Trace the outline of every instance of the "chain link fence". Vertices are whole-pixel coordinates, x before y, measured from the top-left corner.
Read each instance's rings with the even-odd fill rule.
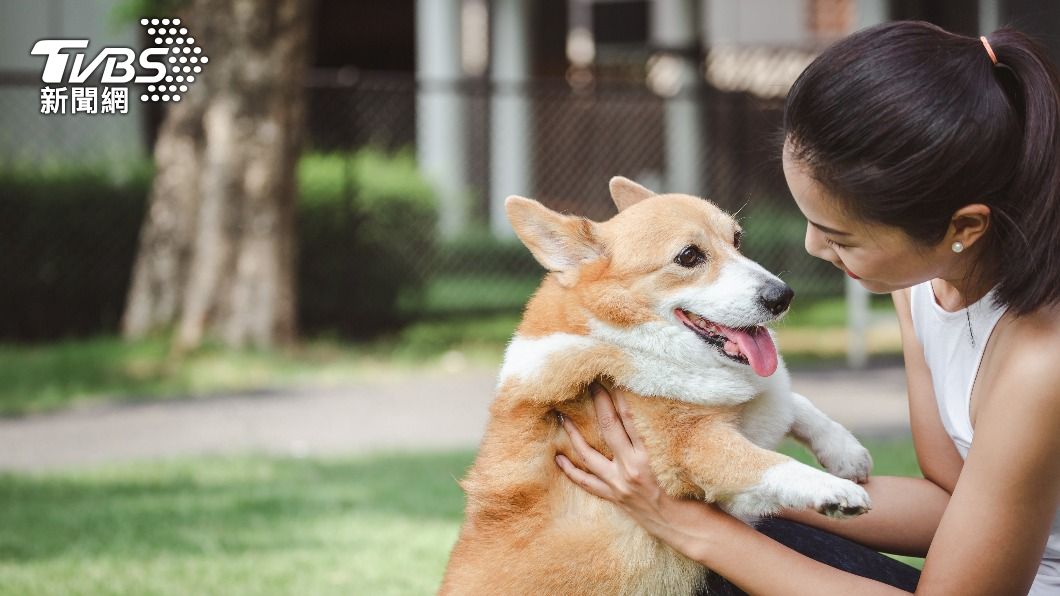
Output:
[[[535,199],[556,210],[604,221],[616,212],[606,186],[613,175],[624,175],[660,192],[684,192],[708,198],[739,217],[745,229],[744,252],[790,283],[802,299],[838,296],[843,294],[843,276],[834,266],[807,255],[803,247],[805,224],[783,181],[779,156],[783,96],[766,98],[704,86],[680,98],[697,106],[698,155],[681,160],[696,164],[696,170],[682,177],[697,182],[695,188],[668,188],[667,100],[643,86],[622,82],[600,82],[578,89],[564,81],[536,81],[523,85],[492,85],[487,82],[452,85],[463,102],[466,200],[462,226],[456,233],[438,236],[434,251],[418,262],[426,283],[426,299],[415,306],[422,317],[493,311],[518,311],[544,273],[521,244],[509,235],[491,233],[491,209],[501,202],[489,194],[497,153],[491,145],[491,102],[501,95],[514,95],[526,100],[528,138],[515,140],[527,146],[529,187],[515,192]],[[351,151],[368,146],[385,151],[413,150],[417,141],[417,95],[433,91],[409,77],[339,71],[318,77],[311,86],[309,116],[310,151]],[[410,234],[432,233],[427,230],[408,230]]]
[[[491,139],[491,105],[503,94],[523,98],[527,107],[526,149],[529,186],[520,192],[554,209],[602,221],[615,213],[606,185],[612,176],[622,174],[658,191],[686,192],[710,198],[727,211],[737,212],[745,229],[744,252],[789,282],[802,300],[843,294],[843,277],[831,265],[808,256],[803,249],[804,221],[792,202],[780,172],[778,136],[783,99],[704,86],[678,98],[695,108],[695,155],[680,155],[681,161],[697,165],[681,179],[695,181],[693,188],[669,188],[675,151],[666,139],[673,99],[658,96],[643,85],[601,81],[573,86],[566,81],[533,81],[522,85],[496,86],[483,82],[453,84],[463,115],[464,187],[459,229],[445,235],[438,232],[439,217],[404,217],[390,213],[380,240],[402,255],[377,278],[348,280],[342,288],[363,294],[362,300],[389,301],[401,321],[519,311],[544,272],[515,238],[491,231],[491,203],[491,177],[497,157]],[[134,105],[127,116],[41,116],[38,82],[0,81],[0,178],[0,272],[7,286],[0,305],[20,323],[3,326],[0,336],[18,339],[117,331],[149,182],[146,147],[159,116]],[[375,200],[435,185],[415,172],[418,96],[426,90],[412,75],[332,71],[315,73],[308,84],[307,133],[303,164],[331,165],[303,168],[302,195],[312,195],[325,187],[351,205],[364,199],[365,189],[384,188]],[[352,254],[337,236],[331,244],[315,246],[314,256],[334,248],[336,261],[381,258],[398,253]],[[358,322],[313,315],[310,332],[332,328],[357,331]],[[371,286],[406,276],[411,283],[385,295],[373,294]],[[357,318],[357,308],[343,308],[341,295],[334,300],[336,317]],[[314,287],[303,291],[340,293],[336,288]],[[121,200],[113,200],[114,188],[121,189]],[[49,201],[51,209],[30,208]]]

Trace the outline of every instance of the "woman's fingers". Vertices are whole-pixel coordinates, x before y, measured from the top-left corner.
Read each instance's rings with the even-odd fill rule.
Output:
[[[561,454],[556,454],[556,460],[562,471],[574,482],[596,496],[610,500],[615,499],[609,486],[597,477],[582,470],[573,464],[568,458]]]
[[[590,387],[597,415],[599,428],[605,441],[616,454],[627,452],[632,447],[632,443],[625,429],[609,393],[599,383],[593,382]]]
[[[585,462],[588,472],[581,469],[574,465],[568,458],[561,454],[556,455],[557,463],[570,479],[593,494],[605,499],[614,500],[614,494],[608,483],[601,479],[601,476],[613,475],[614,463],[596,450],[586,442],[574,424],[564,416],[561,423],[569,435],[574,450]]]
[[[655,503],[663,492],[656,480],[641,439],[633,425],[633,416],[625,397],[616,389],[616,404],[604,388],[595,383],[590,388],[601,434],[614,453],[613,460],[607,458],[586,442],[574,424],[568,418],[562,417],[562,424],[570,438],[574,454],[582,459],[584,469],[576,467],[565,456],[557,455],[557,462],[570,479],[593,494],[628,507],[635,507],[646,498]]]
[[[564,417],[562,423],[570,438],[573,447],[576,453],[584,460],[589,471],[598,476],[604,475],[609,469],[612,462],[594,448],[587,443],[580,433],[577,428],[568,418]]]
[[[646,449],[634,423],[632,411],[625,397],[625,391],[615,387],[613,397],[623,426],[635,450],[646,453]]]

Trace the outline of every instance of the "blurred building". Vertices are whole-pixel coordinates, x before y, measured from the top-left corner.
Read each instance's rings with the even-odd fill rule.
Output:
[[[770,161],[769,132],[777,126],[775,109],[796,75],[822,46],[854,30],[890,19],[921,18],[969,35],[1010,23],[1043,37],[1060,57],[1060,6],[1028,0],[404,0],[371,1],[317,0],[314,71],[311,82],[310,146],[323,149],[348,148],[369,143],[389,147],[415,146],[424,169],[432,176],[446,203],[441,226],[450,235],[476,222],[489,222],[501,234],[507,229],[495,211],[506,193],[526,194],[600,215],[590,197],[600,197],[606,177],[621,172],[662,189],[695,192],[738,204],[756,194],[784,193],[774,176],[765,175],[754,165]],[[143,39],[116,15],[120,0],[0,0],[0,159],[93,155],[96,159],[116,161],[149,150],[160,109],[133,102],[131,118],[43,118],[38,115],[41,59],[28,54],[34,40],[46,37],[90,37],[95,48],[110,45],[143,46]]]
[[[435,0],[349,3],[339,0],[320,0],[319,9],[312,138],[323,147],[344,147],[369,142],[392,146],[415,145],[422,166],[439,188],[444,202],[443,231],[452,235],[472,225],[488,223],[497,234],[508,230],[499,206],[507,194],[527,194],[555,206],[597,217],[609,212],[604,181],[618,172],[660,189],[687,191],[711,197],[729,207],[786,195],[775,161],[779,105],[795,77],[824,45],[857,29],[891,19],[924,19],[965,34],[988,32],[1008,22],[1046,38],[1060,59],[1060,8],[1022,0]],[[359,101],[336,127],[334,104]],[[345,99],[342,89],[356,87],[363,92],[357,100]]]
[[[73,118],[48,117],[40,114],[43,58],[29,54],[35,42],[43,38],[87,38],[91,40],[89,52],[107,46],[137,47],[141,43],[132,27],[117,25],[114,12],[121,0],[66,1],[62,0],[0,0],[0,164],[16,161],[33,163],[43,159],[80,162],[94,160],[118,170],[131,159],[142,158],[147,151],[149,122],[146,111],[139,101],[129,102],[129,116],[110,118],[79,117]]]
[[[988,32],[1009,22],[1044,39],[1060,61],[1060,4],[1015,0],[385,0],[316,0],[312,69],[306,83],[309,96],[307,150],[349,152],[365,147],[414,151],[439,200],[440,243],[435,249],[430,272],[460,280],[516,277],[536,283],[539,268],[499,262],[494,239],[511,235],[501,205],[509,193],[534,197],[549,206],[599,219],[614,213],[605,182],[616,173],[631,177],[656,190],[695,193],[752,219],[746,252],[786,278],[803,296],[842,293],[843,279],[830,265],[807,257],[801,247],[805,223],[793,206],[779,168],[781,110],[787,90],[806,64],[827,44],[855,30],[891,19],[924,19],[965,34]],[[92,49],[110,45],[143,47],[147,42],[131,18],[120,16],[131,5],[123,0],[0,0],[0,165],[51,160],[106,164],[114,171],[149,156],[163,107],[132,101],[127,117],[57,117],[40,114],[42,58],[28,53],[40,38],[89,37]],[[510,305],[521,305],[526,296],[514,291]],[[462,280],[450,287],[474,287]]]

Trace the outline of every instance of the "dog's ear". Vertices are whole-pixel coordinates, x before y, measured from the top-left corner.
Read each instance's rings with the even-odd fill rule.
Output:
[[[516,234],[532,253],[537,261],[550,271],[557,273],[557,278],[563,286],[570,287],[576,282],[581,265],[604,255],[604,249],[598,239],[595,223],[585,218],[560,214],[547,208],[537,201],[513,195],[506,198],[505,205],[508,217]]]
[[[655,195],[656,193],[627,178],[620,176],[616,176],[610,179],[609,188],[614,202],[620,212],[644,199]]]

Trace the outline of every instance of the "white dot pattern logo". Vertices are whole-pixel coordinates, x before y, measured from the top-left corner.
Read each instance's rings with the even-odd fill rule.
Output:
[[[206,64],[209,60],[203,53],[201,47],[195,45],[195,38],[188,35],[190,31],[185,27],[181,27],[181,19],[155,18],[142,18],[139,23],[146,28],[147,35],[152,38],[156,46],[167,48],[170,54],[167,58],[167,70],[164,81],[168,84],[148,85],[145,93],[140,95],[141,102],[170,102],[178,102],[188,90],[188,84],[196,82],[192,72],[198,74],[202,72],[201,64]],[[171,85],[175,81],[181,85]]]

